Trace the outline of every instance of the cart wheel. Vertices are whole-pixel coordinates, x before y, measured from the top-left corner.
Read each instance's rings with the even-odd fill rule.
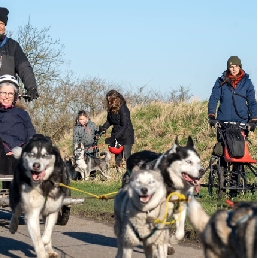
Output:
[[[66,205],[62,206],[62,207],[58,214],[57,225],[62,225],[62,226],[66,225],[69,219],[70,213],[70,207],[68,206],[64,206]]]
[[[217,193],[218,195],[218,199],[221,199],[223,196],[224,191],[223,190],[225,178],[224,177],[224,172],[225,174],[224,168],[219,166],[220,165],[217,165],[217,169],[218,185]]]

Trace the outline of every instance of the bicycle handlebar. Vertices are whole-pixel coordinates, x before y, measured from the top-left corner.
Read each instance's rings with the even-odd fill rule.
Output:
[[[250,131],[250,125],[249,123],[235,122],[229,121],[225,121],[225,122],[217,120],[213,120],[215,125],[214,124],[215,128],[221,128],[225,127],[223,128],[230,126],[236,126],[240,128],[241,129]]]

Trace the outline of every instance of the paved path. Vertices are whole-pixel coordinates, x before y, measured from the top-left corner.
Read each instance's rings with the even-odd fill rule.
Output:
[[[107,225],[93,221],[72,216],[71,216],[67,225],[65,226],[55,226],[52,239],[54,249],[59,253],[59,257],[85,258],[89,257],[104,258],[115,257],[116,251],[116,239],[113,232],[113,228]],[[22,218],[17,232],[13,235],[8,231],[9,226],[10,212],[6,209],[0,209],[0,257],[3,258],[10,257],[14,258],[27,257],[36,257],[30,237],[28,235],[27,229]],[[192,257],[197,258],[204,258],[203,253],[201,248],[196,245],[180,244],[174,247],[176,251],[174,255],[167,257],[178,258],[188,258]],[[141,248],[139,247],[134,249],[133,258],[143,258],[145,257]]]

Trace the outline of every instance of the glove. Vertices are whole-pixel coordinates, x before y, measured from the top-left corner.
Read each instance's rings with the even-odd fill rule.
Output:
[[[106,134],[106,128],[102,127],[104,126],[99,126],[99,133]]]
[[[105,139],[105,143],[111,146],[111,147],[115,147],[115,138],[114,137],[110,137]]]
[[[209,125],[212,127],[214,127],[217,121],[215,118],[215,115],[213,114],[209,114],[208,117],[209,121]]]
[[[38,98],[39,97],[36,87],[32,87],[34,88],[28,88],[27,90],[27,94],[29,98],[27,99],[25,99],[25,101],[28,100],[26,101],[31,101]]]
[[[251,119],[249,122],[249,130],[253,132],[254,130],[255,132],[255,128],[257,127],[257,119]]]

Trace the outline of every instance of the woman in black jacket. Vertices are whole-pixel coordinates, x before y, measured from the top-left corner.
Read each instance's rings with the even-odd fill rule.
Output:
[[[106,131],[110,126],[113,126],[110,138],[106,138],[105,143],[111,145],[109,146],[114,146],[116,141],[124,147],[124,151],[119,154],[115,154],[116,167],[120,167],[121,162],[124,156],[125,161],[131,155],[132,147],[134,143],[134,131],[130,116],[130,112],[127,106],[124,97],[120,93],[115,90],[111,90],[106,94],[107,108],[107,112],[108,112],[106,121],[102,127],[102,131]]]

